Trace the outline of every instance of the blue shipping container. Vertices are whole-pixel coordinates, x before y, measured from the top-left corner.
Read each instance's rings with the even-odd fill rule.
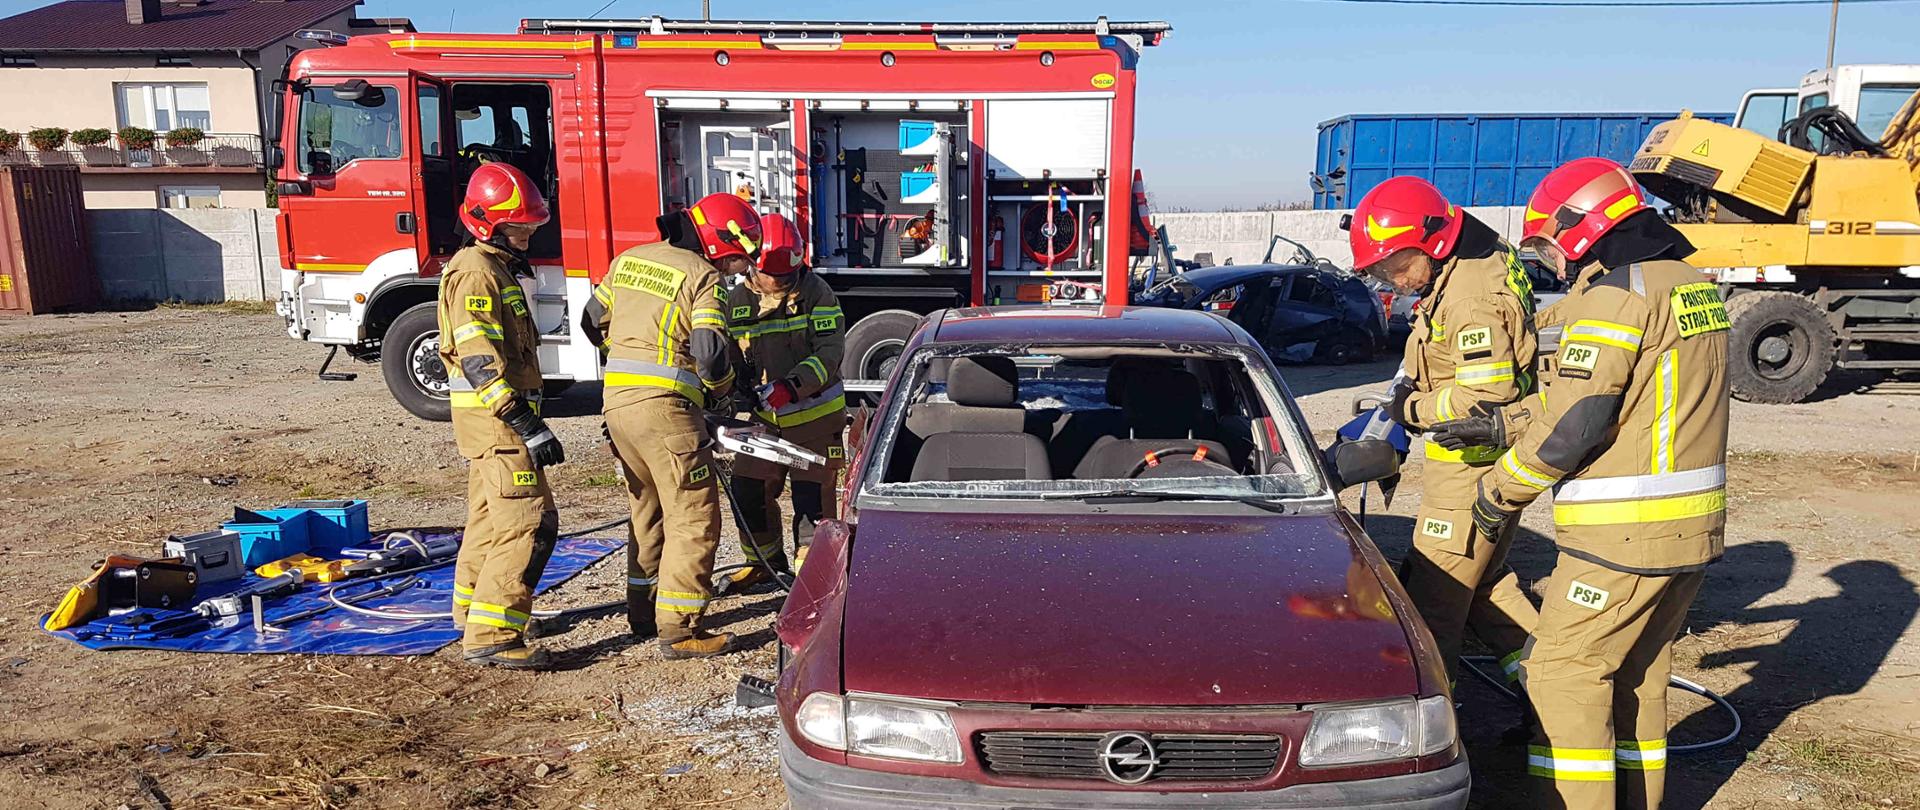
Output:
[[[1374,187],[1391,176],[1418,176],[1432,181],[1449,199],[1469,205],[1521,205],[1544,174],[1564,162],[1580,157],[1601,156],[1626,164],[1654,126],[1677,117],[1676,113],[1570,113],[1351,115],[1320,123],[1314,181],[1314,209],[1349,209]],[[1732,113],[1694,113],[1697,118],[1731,124]]]

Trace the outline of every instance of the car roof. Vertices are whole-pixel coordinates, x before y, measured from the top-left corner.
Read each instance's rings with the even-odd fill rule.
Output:
[[[1188,281],[1199,287],[1206,288],[1221,287],[1260,275],[1288,275],[1313,272],[1317,269],[1309,265],[1291,264],[1254,264],[1252,265],[1226,265],[1201,268],[1187,271],[1183,274]]]
[[[1154,307],[1059,305],[1020,305],[947,310],[937,315],[937,321],[926,341],[929,345],[968,343],[1007,343],[1114,344],[1139,342],[1250,345],[1225,320],[1206,312]]]

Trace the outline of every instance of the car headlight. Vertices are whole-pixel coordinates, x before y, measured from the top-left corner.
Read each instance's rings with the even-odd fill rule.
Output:
[[[1406,699],[1370,704],[1319,707],[1313,710],[1314,717],[1298,758],[1303,766],[1351,765],[1387,761],[1431,754],[1444,750],[1454,744],[1456,731],[1453,708],[1443,695],[1416,700]]]
[[[960,744],[949,715],[942,709],[912,703],[862,697],[844,698],[840,695],[818,692],[805,699],[795,714],[795,726],[809,741],[826,748],[877,757],[958,764],[961,760]]]

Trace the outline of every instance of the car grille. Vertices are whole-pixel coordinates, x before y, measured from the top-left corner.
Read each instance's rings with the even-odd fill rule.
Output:
[[[1278,763],[1282,744],[1278,736],[1256,735],[1153,734],[1149,736],[1161,764],[1147,781],[1189,780],[1200,781],[1239,781],[1260,779],[1270,774]],[[1107,780],[1099,752],[1105,733],[1043,733],[998,731],[980,733],[977,740],[982,762],[990,773],[1012,776]]]

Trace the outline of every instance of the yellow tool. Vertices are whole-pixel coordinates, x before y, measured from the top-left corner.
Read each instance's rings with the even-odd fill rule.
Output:
[[[254,570],[257,575],[270,579],[291,572],[299,572],[303,581],[329,583],[348,578],[352,574],[345,567],[354,560],[327,560],[304,553],[297,553],[282,559],[259,566]]]

